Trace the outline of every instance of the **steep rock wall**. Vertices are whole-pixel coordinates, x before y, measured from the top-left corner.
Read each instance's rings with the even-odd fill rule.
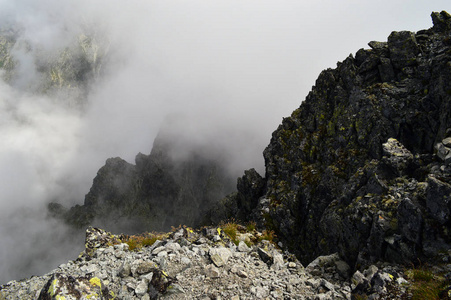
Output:
[[[369,42],[371,49],[358,51],[355,56],[349,56],[334,69],[327,69],[321,73],[311,91],[299,108],[278,127],[264,153],[266,165],[266,190],[257,214],[266,224],[276,230],[281,240],[286,244],[306,263],[321,254],[338,252],[352,264],[360,264],[381,259],[403,262],[436,255],[440,249],[448,249],[450,238],[448,230],[451,221],[449,217],[439,217],[449,202],[449,166],[434,154],[434,148],[450,135],[451,121],[451,16],[445,12],[432,14],[433,28],[415,33],[406,31],[391,33],[387,42]],[[428,204],[437,201],[443,204],[435,205]]]

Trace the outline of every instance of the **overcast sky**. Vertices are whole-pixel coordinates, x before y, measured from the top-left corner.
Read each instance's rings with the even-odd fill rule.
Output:
[[[88,24],[109,40],[111,58],[107,73],[89,95],[87,108],[82,114],[57,104],[58,100],[22,92],[20,83],[12,87],[0,81],[0,182],[1,228],[0,270],[8,270],[8,274],[0,274],[0,282],[31,272],[13,271],[16,263],[26,255],[23,249],[32,248],[35,240],[25,238],[37,235],[36,230],[51,231],[53,224],[43,220],[45,213],[40,210],[51,199],[65,204],[82,203],[97,171],[109,157],[120,156],[132,163],[137,152],[150,153],[153,141],[167,115],[188,115],[183,133],[199,140],[212,140],[237,153],[234,171],[255,167],[263,173],[262,152],[282,119],[298,107],[310,90],[321,70],[332,67],[373,40],[385,41],[391,31],[427,29],[432,26],[430,15],[432,11],[451,10],[451,1],[409,1],[405,0],[375,1],[351,0],[274,1],[258,0],[197,1],[165,0],[160,1],[78,0],[0,0],[0,22],[20,24],[23,36],[31,45],[49,52],[61,50],[80,32],[80,24]],[[36,72],[31,54],[21,53],[22,82],[31,83]],[[24,223],[17,211],[24,207],[41,211]],[[48,266],[31,266],[34,273]],[[72,258],[56,255],[57,260]]]

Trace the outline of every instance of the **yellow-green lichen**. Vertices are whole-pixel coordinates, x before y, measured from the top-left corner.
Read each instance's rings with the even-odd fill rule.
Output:
[[[55,288],[58,281],[57,279],[54,279],[51,284],[48,290],[48,293],[51,294],[49,295],[53,297],[55,294]]]
[[[90,284],[94,286],[98,286],[101,287],[101,281],[98,277],[94,277],[89,280]]]

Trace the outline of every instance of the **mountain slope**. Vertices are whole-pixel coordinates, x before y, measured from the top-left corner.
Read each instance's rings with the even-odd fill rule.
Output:
[[[337,68],[324,70],[318,78],[314,87],[299,108],[278,127],[264,153],[266,168],[264,193],[253,197],[255,219],[276,230],[279,237],[305,264],[321,254],[339,252],[353,267],[381,260],[400,262],[416,262],[420,259],[429,259],[450,248],[450,170],[448,152],[451,133],[451,16],[445,12],[432,14],[433,28],[415,33],[406,31],[391,33],[387,42],[369,42],[370,49],[360,49],[356,54],[337,64]],[[238,193],[237,199],[250,191],[246,189]]]
[[[322,71],[312,90],[298,109],[278,127],[264,153],[266,172],[264,179],[254,170],[248,170],[238,181],[237,192],[219,201],[220,196],[232,191],[231,179],[224,170],[220,154],[212,154],[199,147],[180,156],[176,149],[184,149],[182,134],[163,134],[157,138],[150,156],[139,154],[134,166],[118,158],[109,159],[97,176],[83,206],[76,206],[66,212],[56,205],[51,208],[76,226],[99,225],[114,230],[157,230],[184,223],[192,226],[235,218],[245,221],[254,220],[260,225],[275,231],[280,241],[306,263],[321,255],[337,252],[354,268],[381,260],[406,263],[435,258],[451,247],[451,237],[449,231],[451,211],[450,153],[451,149],[451,17],[447,12],[432,13],[433,27],[416,33],[405,31],[391,33],[387,42],[369,42],[370,49],[361,49],[338,64],[336,68]]]
[[[100,226],[114,231],[135,233],[147,230],[167,230],[174,226],[182,224],[190,226],[199,226],[205,222],[208,210],[218,201],[233,190],[234,179],[224,166],[226,163],[221,152],[205,153],[205,145],[194,144],[189,138],[185,139],[183,135],[183,129],[168,121],[155,140],[153,148],[149,156],[139,153],[135,159],[135,166],[118,157],[108,159],[105,164],[98,172],[94,179],[93,184],[82,205],[76,205],[68,210],[55,203],[51,203],[49,207],[52,214],[63,219],[68,223],[80,228],[91,225]]]

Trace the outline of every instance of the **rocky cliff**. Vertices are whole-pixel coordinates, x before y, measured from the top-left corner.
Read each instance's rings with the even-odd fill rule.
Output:
[[[451,243],[450,228],[451,168],[450,164],[451,129],[451,17],[446,11],[432,15],[433,27],[427,30],[392,32],[386,42],[369,42],[370,49],[361,49],[338,64],[336,68],[324,70],[301,106],[285,119],[272,136],[271,142],[265,150],[266,173],[264,179],[249,171],[239,181],[248,183],[239,187],[238,193],[226,201],[237,204],[231,209],[220,207],[215,211],[221,216],[233,214],[252,215],[260,223],[275,230],[280,240],[306,264],[319,255],[337,252],[354,268],[381,260],[400,263],[414,263],[448,255]]]
[[[225,167],[226,162],[222,151],[205,153],[206,146],[195,143],[188,137],[183,137],[183,128],[179,128],[180,122],[175,125],[167,120],[154,142],[153,149],[149,155],[139,153],[135,159],[135,166],[118,157],[108,159],[103,167],[99,170],[91,188],[85,199],[84,204],[67,209],[56,203],[50,203],[49,208],[53,215],[78,228],[85,228],[90,225],[100,226],[109,230],[120,232],[137,233],[148,230],[168,230],[173,226],[177,226],[183,224],[189,226],[199,226],[207,222],[208,210],[221,199],[234,190],[235,178],[231,176]]]

